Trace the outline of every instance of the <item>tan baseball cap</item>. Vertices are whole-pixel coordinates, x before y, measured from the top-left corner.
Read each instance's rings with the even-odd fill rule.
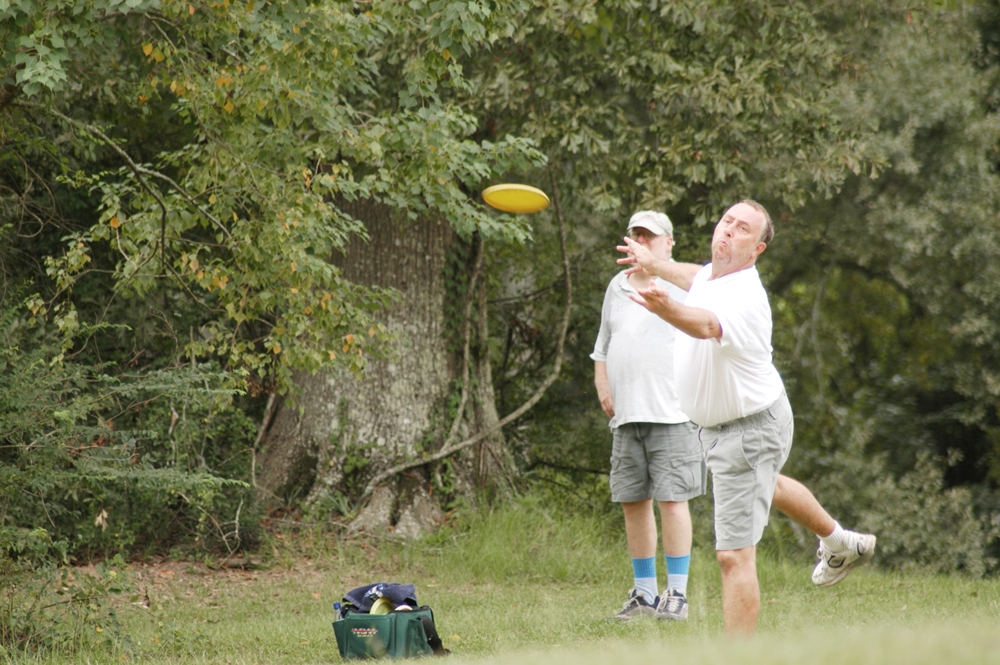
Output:
[[[652,232],[657,235],[666,235],[672,238],[672,224],[668,216],[664,213],[653,211],[639,211],[632,216],[629,222],[627,229],[638,227],[644,228]]]

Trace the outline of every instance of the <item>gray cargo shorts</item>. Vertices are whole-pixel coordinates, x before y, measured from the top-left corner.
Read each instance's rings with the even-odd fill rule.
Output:
[[[611,497],[613,502],[633,502],[648,499],[672,502],[684,501],[703,495],[706,490],[707,474],[697,426],[690,422],[675,424],[647,423],[627,423],[612,429],[613,438],[610,479]]]
[[[712,427],[700,428],[699,437],[704,448],[708,467],[712,474],[717,550],[735,550],[757,545],[768,522],[769,512],[778,475],[789,454],[792,444],[794,423],[792,411],[786,395],[782,394],[780,398],[768,407],[748,416]]]

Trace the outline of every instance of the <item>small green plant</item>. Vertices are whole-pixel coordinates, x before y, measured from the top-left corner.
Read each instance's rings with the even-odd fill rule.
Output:
[[[29,652],[34,653],[55,651],[75,653],[79,651],[129,646],[129,638],[122,628],[112,602],[115,598],[129,593],[132,588],[130,575],[126,573],[123,559],[118,555],[109,563],[95,565],[92,572],[47,563],[39,568],[8,565],[3,575],[4,593],[0,600],[4,610],[0,614],[0,646],[10,652]]]
[[[308,505],[303,505],[303,517],[318,522],[325,522],[329,520],[350,520],[357,516],[357,508],[348,497],[339,491],[333,490],[324,494]]]

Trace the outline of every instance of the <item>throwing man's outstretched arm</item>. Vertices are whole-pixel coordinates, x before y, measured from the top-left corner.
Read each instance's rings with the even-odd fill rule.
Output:
[[[687,306],[675,300],[662,288],[655,283],[651,283],[648,288],[638,290],[638,296],[628,293],[629,298],[643,306],[650,311],[666,321],[682,332],[697,339],[712,339],[721,340],[722,328],[718,318],[713,312],[705,309]]]
[[[626,236],[623,239],[626,245],[620,245],[616,247],[619,251],[627,253],[626,257],[618,259],[616,263],[624,265],[635,264],[625,272],[629,274],[643,270],[650,274],[673,283],[683,290],[688,291],[695,276],[702,266],[689,263],[682,263],[655,257],[648,248]]]

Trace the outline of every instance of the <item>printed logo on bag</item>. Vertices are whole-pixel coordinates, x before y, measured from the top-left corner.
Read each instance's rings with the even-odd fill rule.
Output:
[[[371,637],[378,634],[378,629],[374,627],[356,627],[350,629],[352,634],[359,637]]]

